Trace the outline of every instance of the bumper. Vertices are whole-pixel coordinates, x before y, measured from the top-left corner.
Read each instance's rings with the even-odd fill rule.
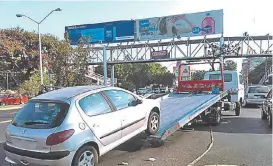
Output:
[[[72,160],[74,156],[75,152],[71,152],[65,156],[61,158],[60,157],[57,159],[45,159],[39,158],[35,156],[35,158],[31,157],[28,155],[19,155],[16,151],[15,153],[11,151],[11,150],[7,148],[8,146],[5,147],[5,152],[6,156],[5,161],[11,164],[18,165],[37,166],[58,166],[71,165]],[[46,154],[45,156],[47,156]]]
[[[253,104],[258,105],[262,105],[265,100],[259,99],[245,99],[246,104]]]

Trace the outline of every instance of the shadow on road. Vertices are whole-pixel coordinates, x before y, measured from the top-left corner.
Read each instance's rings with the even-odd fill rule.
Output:
[[[255,134],[272,134],[272,130],[267,126],[267,121],[261,120],[260,118],[240,117],[231,117],[231,115],[228,115],[228,118],[222,117],[221,124],[218,126],[212,126],[212,128],[213,132],[232,133],[236,133]],[[198,131],[208,131],[209,129],[209,125],[203,124],[193,124],[191,127]]]
[[[146,147],[147,146],[146,143],[147,135],[144,133],[142,133],[138,135],[130,140],[129,140],[126,142],[122,144],[113,150],[116,150],[128,152],[135,152],[140,150]]]

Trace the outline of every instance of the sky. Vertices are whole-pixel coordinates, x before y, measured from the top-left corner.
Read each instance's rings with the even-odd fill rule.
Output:
[[[135,1],[119,1],[109,0],[105,1],[101,0],[102,1],[5,1],[0,1],[0,28],[9,28],[20,27],[29,31],[37,31],[37,25],[26,18],[17,18],[15,14],[24,14],[35,20],[39,21],[51,11],[56,8],[61,8],[62,12],[55,12],[46,19],[42,24],[40,28],[41,33],[50,33],[62,39],[64,35],[65,26],[83,24],[89,24],[110,21],[134,19],[165,16],[169,15],[207,11],[208,10],[224,9],[224,36],[242,36],[243,33],[247,31],[250,35],[258,35],[273,34],[273,25],[269,15],[272,8],[270,4],[270,0],[188,0],[172,1],[168,0],[154,1],[143,0]],[[164,63],[164,65],[171,69],[172,63]],[[240,64],[242,60],[235,60]]]

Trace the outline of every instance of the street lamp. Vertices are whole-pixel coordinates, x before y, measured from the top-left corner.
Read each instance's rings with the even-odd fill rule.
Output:
[[[40,67],[40,77],[41,85],[43,85],[43,73],[42,58],[41,43],[40,27],[40,24],[50,15],[54,12],[57,11],[61,11],[61,9],[59,8],[52,10],[49,14],[44,17],[40,22],[36,21],[33,19],[25,15],[21,14],[16,14],[16,17],[25,17],[34,22],[38,25],[38,29],[39,45],[39,51]]]

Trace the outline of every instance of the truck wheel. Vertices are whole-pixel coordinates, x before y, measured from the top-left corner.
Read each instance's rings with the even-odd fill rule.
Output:
[[[74,157],[72,166],[88,165],[89,166],[89,165],[94,166],[96,166],[98,162],[98,153],[96,149],[92,146],[83,146],[76,154]]]
[[[239,102],[236,102],[235,115],[238,116],[240,115],[241,110],[241,106]]]
[[[155,135],[159,129],[160,123],[160,117],[158,113],[156,112],[151,112],[148,120],[147,128],[146,133],[149,135]]]
[[[214,114],[215,118],[213,123],[210,123],[215,126],[218,125],[220,125],[221,119],[221,111],[220,107],[217,107],[215,111],[215,116]]]

